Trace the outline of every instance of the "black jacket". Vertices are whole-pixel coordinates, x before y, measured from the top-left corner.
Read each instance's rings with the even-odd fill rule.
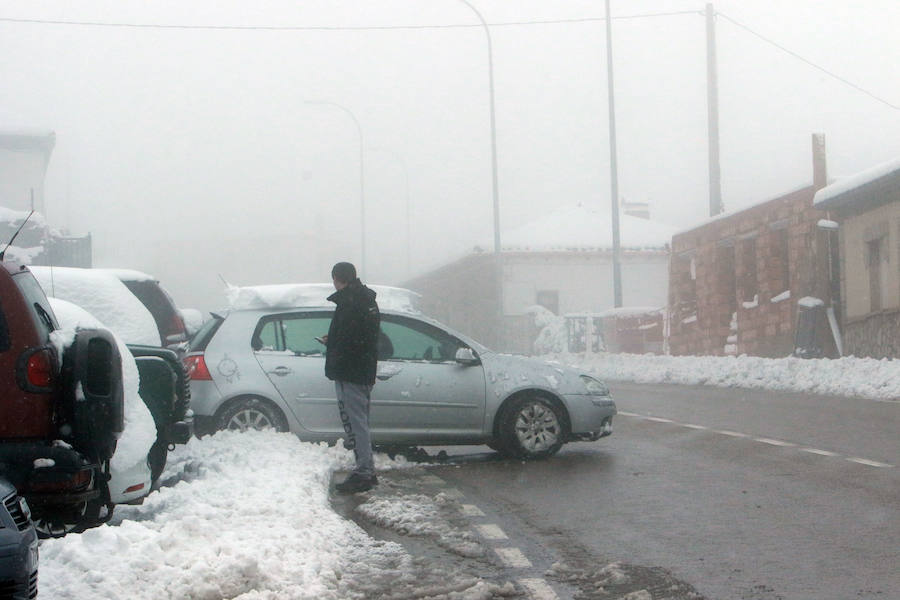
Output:
[[[375,299],[377,294],[356,279],[345,287],[331,295],[328,299],[337,305],[328,333],[325,367],[325,375],[330,379],[365,385],[374,385],[376,376],[377,360],[377,349],[380,327],[380,313]]]

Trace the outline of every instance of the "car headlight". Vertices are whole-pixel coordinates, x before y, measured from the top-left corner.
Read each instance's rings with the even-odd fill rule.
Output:
[[[583,381],[589,393],[593,395],[608,396],[610,395],[610,390],[604,383],[596,379],[586,375],[580,375],[581,380]]]

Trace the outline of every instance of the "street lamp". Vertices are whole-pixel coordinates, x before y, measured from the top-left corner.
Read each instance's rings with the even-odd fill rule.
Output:
[[[488,25],[479,11],[467,0],[459,0],[472,10],[478,18],[482,25],[486,34],[488,55],[490,109],[492,164],[494,245],[494,252],[499,256],[501,250],[499,216],[499,198],[497,152],[496,137],[494,80],[492,46],[491,34]]]
[[[366,240],[365,205],[364,154],[363,149],[364,147],[362,129],[358,120],[352,111],[337,103],[329,101],[306,101],[305,104],[310,105],[325,105],[334,107],[342,111],[351,118],[356,127],[359,138],[359,182],[360,188],[359,192],[360,202],[360,241],[361,245],[360,272],[365,273],[366,265]]]

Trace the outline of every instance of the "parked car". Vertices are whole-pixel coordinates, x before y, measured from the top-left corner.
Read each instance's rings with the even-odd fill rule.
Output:
[[[586,373],[528,358],[497,353],[425,316],[383,307],[377,381],[373,391],[370,417],[373,442],[380,445],[423,445],[486,444],[507,455],[530,458],[553,455],[566,441],[596,440],[611,433],[616,408],[607,386]],[[324,346],[315,339],[327,333],[333,312],[323,301],[264,289],[259,293],[232,294],[233,310],[213,316],[196,335],[185,361],[191,373],[192,403],[198,430],[266,428],[295,432],[302,440],[334,442],[345,434],[337,412],[333,382],[324,377]],[[302,306],[283,306],[281,300],[306,298]]]
[[[2,261],[0,269],[0,410],[0,473],[28,500],[39,535],[56,536],[94,526],[110,519],[115,504],[138,501],[150,491],[153,471],[148,462],[151,446],[162,438],[147,407],[174,404],[177,391],[178,372],[184,371],[173,352],[153,347],[150,353],[169,352],[167,372],[159,370],[156,356],[141,387],[149,392],[139,397],[138,373],[144,374],[140,346],[130,351],[115,335],[84,310],[60,299],[48,299],[28,268],[9,261]],[[126,421],[135,425],[126,432]]]
[[[153,317],[160,335],[160,345],[177,351],[182,350],[189,337],[184,319],[171,296],[154,276],[138,271],[129,269],[99,269],[117,277],[142,303]]]
[[[12,600],[31,600],[38,597],[38,539],[30,518],[30,509],[25,499],[17,494],[15,487],[0,477],[0,598]]]
[[[121,279],[149,277],[134,271],[70,268],[30,267],[48,296],[76,304],[101,321],[126,342],[129,351],[136,361],[140,377],[139,394],[154,418],[158,435],[149,456],[151,481],[155,482],[165,467],[169,447],[173,444],[185,444],[193,435],[193,422],[190,410],[190,388],[180,352],[160,346],[160,337],[155,318]]]

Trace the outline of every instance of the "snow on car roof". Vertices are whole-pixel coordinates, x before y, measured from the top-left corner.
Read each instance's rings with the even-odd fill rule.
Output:
[[[115,268],[104,268],[95,270],[109,273],[116,277],[122,281],[156,281],[155,277],[149,274],[139,271],[131,269]]]
[[[251,286],[237,286],[229,285],[225,292],[231,310],[267,309],[271,308],[330,307],[334,305],[326,299],[336,291],[332,283],[304,283],[302,284],[278,284]],[[376,299],[380,309],[417,314],[421,312],[418,307],[420,295],[404,288],[378,285],[368,285],[377,295]]]
[[[128,344],[160,345],[160,334],[154,319],[144,305],[127,288],[120,280],[111,274],[100,270],[79,268],[31,266],[30,269],[48,297],[55,297],[72,303],[84,309],[103,323]]]

